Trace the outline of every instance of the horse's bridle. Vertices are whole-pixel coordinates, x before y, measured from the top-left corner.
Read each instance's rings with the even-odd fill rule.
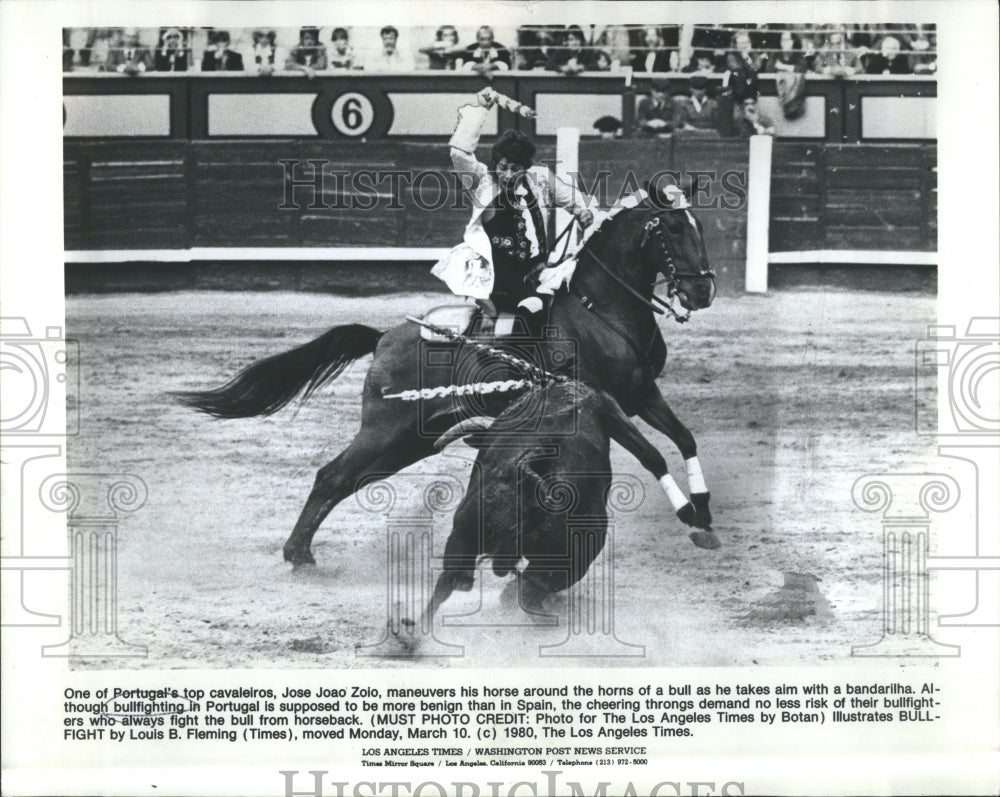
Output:
[[[593,250],[589,248],[589,254],[604,272],[633,296],[657,314],[664,314],[665,309],[678,323],[683,323],[690,319],[691,311],[679,312],[673,305],[673,300],[679,292],[679,282],[683,279],[711,278],[711,296],[709,304],[714,300],[716,288],[714,271],[708,266],[695,272],[678,271],[673,256],[673,250],[678,247],[678,242],[661,218],[664,213],[686,212],[686,209],[665,209],[654,214],[652,218],[645,223],[642,237],[637,246],[637,253],[640,257],[651,238],[659,244],[665,264],[659,271],[664,272],[664,279],[650,281],[651,300],[647,299],[627,280],[613,271]],[[660,298],[651,290],[663,282],[667,285],[667,300]],[[584,249],[588,249],[588,245],[584,244]]]
[[[659,244],[665,263],[663,280],[653,280],[651,287],[654,288],[662,282],[666,283],[667,300],[662,299],[653,292],[652,300],[664,307],[680,324],[690,319],[691,310],[687,309],[683,314],[677,311],[673,305],[673,299],[678,295],[680,279],[710,278],[711,282],[711,296],[709,304],[714,300],[716,291],[715,274],[709,265],[704,267],[695,272],[678,271],[673,256],[673,250],[678,247],[678,242],[661,218],[664,213],[688,212],[685,209],[666,209],[655,214],[644,226],[644,231],[638,247],[640,255],[651,238]],[[698,230],[700,237],[702,231]]]

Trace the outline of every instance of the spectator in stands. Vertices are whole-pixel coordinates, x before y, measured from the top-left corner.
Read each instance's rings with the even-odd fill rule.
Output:
[[[253,30],[253,45],[254,59],[259,75],[266,76],[272,74],[276,69],[277,52],[276,35],[274,30]]]
[[[187,71],[189,62],[189,50],[183,46],[183,37],[181,31],[176,28],[170,28],[161,32],[161,37],[154,56],[154,70],[160,72],[176,72]]]
[[[729,55],[727,59],[728,68],[732,71],[751,71],[756,74],[766,70],[768,58],[767,53],[758,53],[753,50],[751,35],[745,31],[740,31],[734,35],[734,50]]]
[[[609,68],[614,69],[631,64],[633,56],[630,47],[628,29],[623,25],[606,25],[593,42],[600,52],[606,54],[609,61]]]
[[[822,66],[820,62],[819,53],[816,44],[816,39],[811,35],[803,35],[800,40],[802,45],[801,62],[801,66],[806,73],[820,74],[822,71]]]
[[[650,88],[650,95],[639,101],[636,113],[636,129],[645,136],[664,136],[674,131],[677,113],[673,100],[669,93],[669,81],[662,79],[653,79]]]
[[[285,62],[285,69],[289,71],[300,71],[310,79],[314,78],[317,70],[326,70],[328,63],[326,48],[319,41],[319,28],[312,26],[305,26],[300,29],[299,38],[299,44],[290,50]]]
[[[328,68],[333,69],[344,69],[361,68],[356,62],[354,50],[350,43],[350,37],[348,31],[342,27],[337,27],[332,30],[331,39],[332,48],[328,52]]]
[[[399,30],[390,24],[381,29],[380,34],[382,46],[378,53],[366,59],[364,67],[367,71],[378,72],[411,72],[416,68],[412,57],[409,53],[405,53],[398,45],[399,35]]]
[[[593,124],[594,129],[596,129],[602,139],[611,139],[615,138],[619,135],[622,128],[622,122],[614,117],[607,115],[599,118]]]
[[[512,65],[511,53],[502,45],[496,42],[492,28],[488,26],[482,26],[477,31],[476,42],[467,46],[465,50],[463,69],[476,72],[485,76],[495,71],[508,71]]]
[[[781,32],[780,43],[780,50],[769,59],[767,68],[769,72],[789,72],[802,71],[800,67],[802,63],[801,45],[796,36],[789,29]]]
[[[420,52],[428,56],[430,70],[455,70],[458,66],[461,51],[458,46],[459,39],[457,29],[451,25],[443,25],[437,29],[434,43],[427,47],[421,48]]]
[[[828,30],[825,44],[819,54],[817,65],[822,73],[836,77],[844,77],[853,75],[860,71],[860,62],[857,52],[848,47],[843,29],[835,26]]]
[[[674,98],[677,107],[676,120],[676,126],[677,132],[689,132],[701,134],[718,135],[718,106],[716,100],[708,96],[708,79],[702,75],[694,75],[689,82],[689,96]]]
[[[743,99],[736,107],[734,113],[734,132],[736,136],[746,138],[756,135],[773,135],[775,131],[774,123],[758,109],[757,97],[751,96]]]
[[[132,76],[141,74],[153,68],[153,59],[149,49],[141,44],[138,30],[133,29],[124,34],[119,30],[113,39],[108,51],[108,56],[104,66],[104,71],[121,73]]]
[[[709,74],[714,72],[716,67],[712,52],[707,50],[695,50],[688,65],[683,68],[681,72],[700,74]]]
[[[920,25],[918,31],[911,39],[912,52],[909,56],[910,67],[914,74],[935,74],[937,69],[936,42],[936,35],[933,31],[934,25]]]
[[[278,50],[276,40],[276,34],[274,30],[258,30],[253,30],[253,51],[255,64],[260,75],[265,76],[272,74],[276,67]]]
[[[650,73],[655,72],[671,72],[671,54],[665,47],[662,35],[657,27],[646,27],[643,32],[644,49],[637,52],[633,58],[633,68],[638,72]]]
[[[584,47],[584,35],[582,30],[579,26],[573,25],[567,29],[564,47],[555,51],[547,68],[568,76],[576,75],[588,70],[594,70],[597,65],[592,51]]]
[[[67,28],[63,28],[62,33],[63,46],[62,51],[62,67],[64,72],[69,72],[73,70],[74,57],[75,53],[71,45],[71,29]]]
[[[886,36],[881,40],[879,53],[870,56],[866,70],[867,74],[912,74],[908,57],[902,55],[900,41],[892,36]]]
[[[107,28],[86,28],[84,32],[84,44],[77,50],[80,67],[86,67],[102,65],[106,60],[107,50],[110,45],[110,40],[119,29]]]
[[[201,72],[220,71],[244,71],[242,55],[230,49],[230,33],[225,30],[210,31],[208,37],[209,47],[204,53],[201,65]]]
[[[613,66],[612,60],[609,54],[602,49],[595,49],[591,48],[592,60],[592,71],[601,71],[606,72],[611,70]]]
[[[519,45],[516,55],[516,64],[518,69],[525,70],[530,70],[547,68],[554,61],[559,48],[562,42],[562,33],[561,28],[557,30],[549,26],[524,26],[518,29],[518,41]]]
[[[848,46],[853,48],[858,55],[860,67],[859,71],[867,71],[869,59],[877,52],[877,43],[885,33],[883,24],[856,24],[847,27],[846,35]]]
[[[755,97],[759,94],[758,79],[758,71],[754,65],[762,62],[748,49],[749,37],[744,31],[737,37],[742,49],[731,51],[727,54],[727,68],[722,83],[724,93],[732,96],[734,103],[738,104],[748,97]]]

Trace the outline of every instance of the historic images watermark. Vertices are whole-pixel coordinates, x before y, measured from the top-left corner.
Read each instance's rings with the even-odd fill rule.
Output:
[[[330,168],[330,161],[323,159],[283,159],[277,162],[282,169],[283,191],[278,210],[368,210],[383,209],[392,211],[415,210],[434,212],[442,209],[467,211],[477,206],[478,200],[465,183],[468,175],[436,170],[376,169],[361,168],[350,170]],[[737,210],[745,206],[747,199],[747,175],[745,170],[679,170],[667,169],[640,177],[630,171],[623,175],[601,169],[587,176],[574,172],[566,174],[567,182],[586,197],[603,197],[608,205],[614,206],[626,197],[650,186],[662,190],[674,184],[685,189],[692,210]],[[662,210],[671,208],[653,191],[650,202],[662,204]],[[540,164],[555,170],[560,161],[543,159]]]
[[[938,438],[938,455],[964,467],[968,480],[959,481],[946,473],[882,473],[862,475],[853,485],[853,501],[861,509],[882,514],[882,637],[872,644],[853,646],[852,656],[940,657],[960,655],[961,647],[939,643],[931,635],[930,573],[934,570],[967,571],[975,601],[967,613],[939,617],[939,626],[1000,627],[997,607],[1000,594],[1000,540],[985,535],[981,519],[984,497],[994,494],[989,485],[996,484],[996,450],[1000,445],[1000,318],[972,318],[961,336],[956,325],[930,325],[927,337],[915,343],[914,414],[916,433]],[[930,550],[931,515],[954,511],[963,501],[975,527],[969,552],[932,556]],[[955,542],[941,539],[940,547],[954,550]],[[937,395],[943,396],[947,404],[938,411]]]
[[[926,337],[915,344],[915,426],[918,434],[936,437],[941,461],[951,467],[963,486],[964,513],[973,527],[959,540],[942,540],[942,553],[928,557],[928,570],[949,571],[965,579],[972,601],[967,611],[939,616],[939,626],[1000,628],[1000,538],[995,507],[991,510],[991,500],[996,494],[995,486],[1000,478],[1000,317],[973,317],[963,324],[929,325]],[[928,397],[938,384],[944,388],[936,390],[948,403],[938,411]]]
[[[63,339],[62,327],[46,326],[44,336],[34,337],[26,318],[10,317],[0,320],[0,365],[4,378],[0,431],[5,482],[14,486],[4,491],[14,506],[5,506],[6,523],[16,524],[18,534],[4,534],[2,569],[17,576],[4,579],[7,596],[4,625],[10,627],[56,627],[62,625],[62,615],[36,611],[30,606],[32,574],[55,572],[69,575],[69,637],[62,644],[43,646],[42,656],[105,657],[146,656],[146,649],[120,640],[117,625],[117,525],[122,514],[140,510],[149,494],[144,480],[131,473],[50,473],[57,457],[63,454],[66,437],[79,434],[79,347],[76,341]],[[45,514],[34,511],[38,508],[65,515],[68,532],[68,557],[56,552],[62,546],[48,534]]]
[[[562,769],[541,769],[534,780],[506,781],[488,781],[482,784],[459,780],[387,780],[350,782],[325,779],[329,772],[325,770],[310,770],[301,774],[298,770],[279,770],[278,774],[283,776],[284,797],[377,797],[384,794],[399,797],[509,797],[562,797],[569,794],[575,797],[618,795],[622,797],[705,797],[709,795],[737,797],[747,793],[745,782],[736,780],[721,781],[717,779],[701,781],[662,780],[651,785],[631,782],[597,781],[566,778]],[[492,757],[489,766],[530,766],[530,756],[545,756],[543,746],[485,750],[483,755]]]

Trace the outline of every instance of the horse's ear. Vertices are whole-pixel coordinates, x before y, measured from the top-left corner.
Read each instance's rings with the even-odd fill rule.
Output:
[[[647,180],[643,187],[650,199],[650,202],[655,206],[659,208],[664,208],[668,206],[665,202],[665,199],[662,192],[657,184],[652,180]]]
[[[689,198],[691,194],[691,180],[684,181],[680,186],[672,183],[662,186],[650,180],[646,182],[645,188],[653,205],[659,209],[676,209],[689,206]]]

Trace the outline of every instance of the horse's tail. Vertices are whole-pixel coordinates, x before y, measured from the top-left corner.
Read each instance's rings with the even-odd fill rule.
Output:
[[[349,364],[374,350],[383,333],[365,325],[351,324],[332,328],[315,340],[283,353],[275,355],[249,366],[224,385],[210,390],[177,392],[171,395],[182,404],[218,418],[241,418],[273,414],[288,404],[301,393],[303,402],[316,390],[338,376]]]

